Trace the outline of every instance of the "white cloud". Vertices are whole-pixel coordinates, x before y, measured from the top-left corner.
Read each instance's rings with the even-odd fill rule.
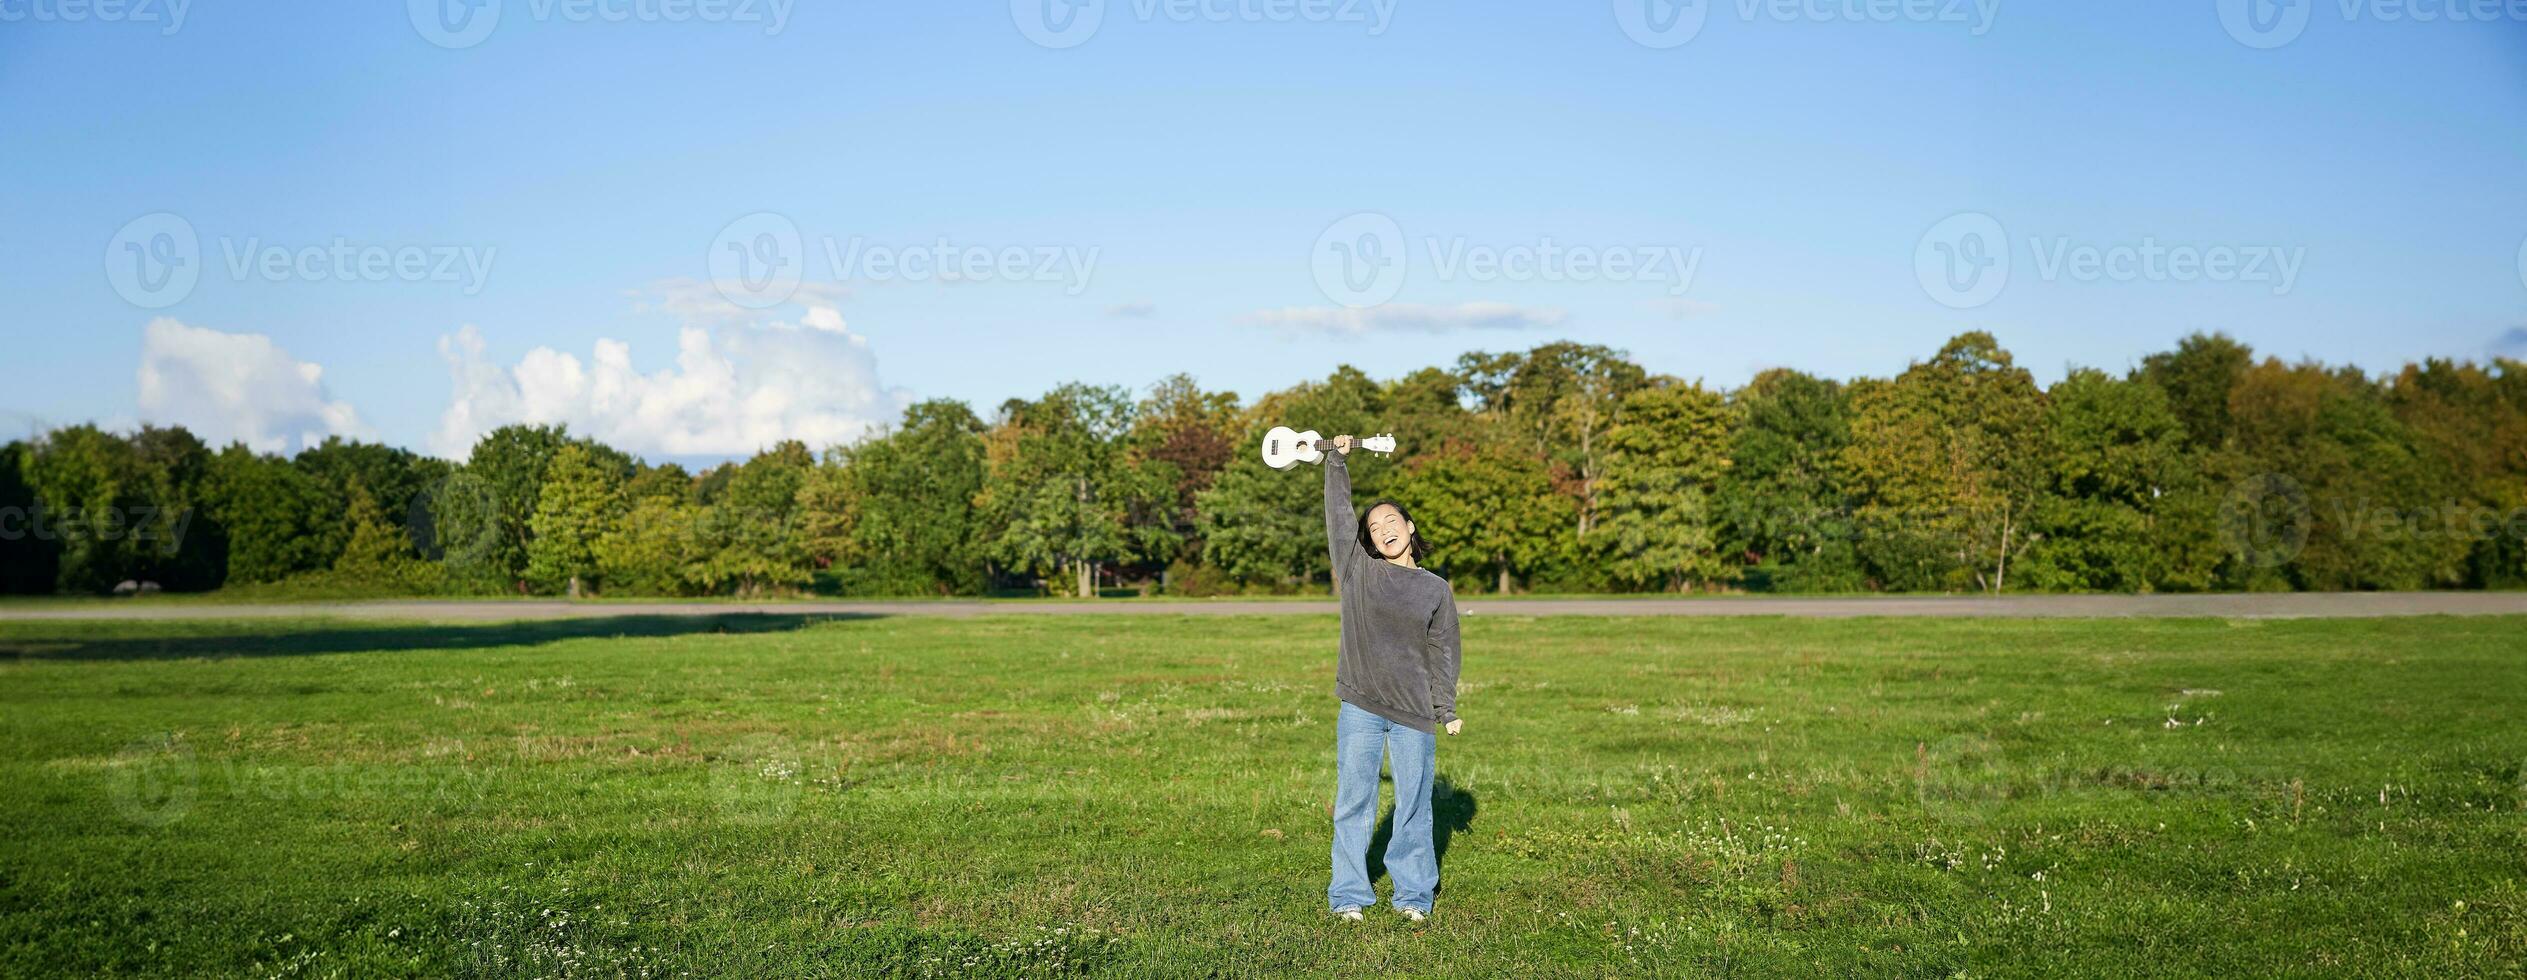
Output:
[[[1469,302],[1453,305],[1387,304],[1364,308],[1330,307],[1293,307],[1259,311],[1242,318],[1243,322],[1295,331],[1358,335],[1374,332],[1406,332],[1441,333],[1474,329],[1498,329],[1509,330],[1557,327],[1567,317],[1561,309],[1526,307],[1497,302]]]
[[[348,402],[333,399],[322,382],[322,367],[297,360],[262,334],[229,334],[161,317],[146,324],[138,373],[140,414],[145,422],[183,425],[212,446],[241,442],[260,452],[285,452],[318,442],[328,435],[367,437],[371,434]]]
[[[586,362],[572,354],[538,346],[510,367],[486,361],[482,336],[471,324],[438,343],[452,373],[454,392],[429,448],[442,457],[463,458],[482,434],[507,423],[567,424],[571,431],[635,453],[745,455],[786,439],[798,439],[815,448],[857,440],[873,427],[894,422],[911,399],[908,391],[881,387],[866,338],[850,333],[837,309],[816,304],[796,323],[728,318],[708,328],[690,323],[679,330],[675,366],[644,375],[633,367],[628,343],[601,338]],[[708,317],[727,317],[729,312],[704,303],[685,312]]]

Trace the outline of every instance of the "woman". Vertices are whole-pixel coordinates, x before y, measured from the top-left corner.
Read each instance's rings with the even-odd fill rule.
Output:
[[[1383,860],[1394,881],[1393,908],[1415,923],[1429,916],[1438,882],[1431,807],[1437,730],[1455,736],[1463,725],[1454,712],[1460,654],[1456,611],[1447,581],[1417,566],[1428,550],[1403,506],[1389,500],[1376,503],[1355,521],[1345,459],[1357,441],[1340,435],[1324,461],[1326,526],[1342,616],[1336,692],[1341,701],[1337,723],[1337,791],[1334,803],[1330,909],[1340,919],[1357,922],[1376,897],[1364,863],[1373,831],[1382,753],[1392,765],[1395,794],[1392,835]]]

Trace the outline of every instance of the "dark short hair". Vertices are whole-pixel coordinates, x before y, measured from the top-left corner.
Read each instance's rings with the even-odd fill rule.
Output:
[[[1420,535],[1417,522],[1413,520],[1408,509],[1401,502],[1391,499],[1381,499],[1360,510],[1357,519],[1357,535],[1360,546],[1371,556],[1384,557],[1371,538],[1367,526],[1371,515],[1380,507],[1393,507],[1406,522],[1414,525],[1414,531],[1409,535],[1408,549],[1417,564],[1426,559],[1431,549],[1427,541]]]

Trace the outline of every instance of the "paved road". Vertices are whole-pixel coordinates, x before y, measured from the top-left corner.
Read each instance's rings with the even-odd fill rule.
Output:
[[[2098,617],[2329,618],[2431,615],[2527,615],[2527,593],[2429,592],[2189,595],[1776,597],[1485,600],[1468,597],[1460,606],[1468,616],[1707,616],[2039,618]],[[426,600],[260,604],[189,603],[177,598],[66,605],[0,606],[0,621],[54,620],[321,617],[446,621],[487,621],[625,616],[706,616],[735,614],[932,616],[1035,615],[1294,615],[1334,613],[1331,601],[1216,600],[1210,601],[1021,601],[611,602]]]

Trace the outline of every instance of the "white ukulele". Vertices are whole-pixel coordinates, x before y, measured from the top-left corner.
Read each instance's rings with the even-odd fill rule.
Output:
[[[1263,461],[1273,469],[1285,469],[1297,463],[1316,463],[1321,461],[1325,453],[1334,449],[1332,440],[1324,438],[1314,430],[1295,432],[1286,426],[1275,426],[1265,434],[1260,448]],[[1392,433],[1360,439],[1356,448],[1383,455],[1394,453],[1396,443]]]

